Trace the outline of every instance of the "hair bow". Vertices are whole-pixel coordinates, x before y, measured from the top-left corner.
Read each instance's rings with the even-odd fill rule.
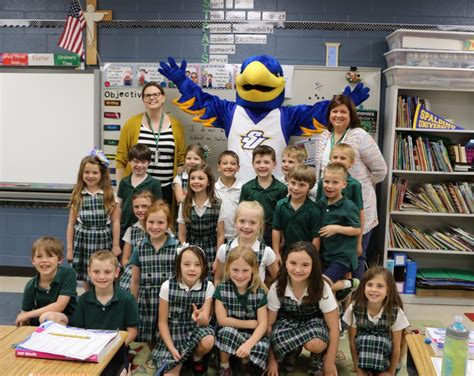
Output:
[[[193,248],[197,249],[202,252],[203,255],[206,255],[204,251],[201,247],[195,245],[191,245],[188,243],[182,243],[177,249],[177,253],[178,255],[183,251],[189,248]]]
[[[107,158],[102,150],[97,147],[93,147],[95,148],[91,150],[88,155],[91,156],[98,158],[100,162],[103,166],[107,168],[110,164],[111,163],[109,159]]]

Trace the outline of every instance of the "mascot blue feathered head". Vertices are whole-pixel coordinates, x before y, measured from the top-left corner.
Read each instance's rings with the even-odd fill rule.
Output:
[[[247,58],[242,64],[240,73],[236,79],[236,88],[237,92],[236,99],[236,104],[252,109],[271,110],[281,106],[284,100],[285,88],[285,81],[282,68],[279,62],[273,57],[269,55],[258,55]]]

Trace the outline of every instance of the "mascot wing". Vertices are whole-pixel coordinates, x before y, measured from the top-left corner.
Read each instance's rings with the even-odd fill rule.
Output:
[[[231,116],[236,106],[235,102],[228,101],[207,93],[202,90],[200,86],[194,83],[191,79],[187,78],[185,73],[186,69],[186,60],[182,61],[181,66],[178,66],[173,58],[169,57],[168,63],[160,62],[159,72],[170,80],[175,83],[181,94],[179,99],[174,100],[174,103],[180,107],[184,111],[195,116],[192,120],[200,123],[205,126],[212,127],[223,128],[228,135]]]

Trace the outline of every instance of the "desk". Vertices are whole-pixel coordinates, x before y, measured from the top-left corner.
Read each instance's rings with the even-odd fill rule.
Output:
[[[408,349],[408,356],[407,363],[412,359],[414,363],[419,376],[436,376],[436,372],[431,360],[431,357],[435,356],[435,355],[430,345],[424,343],[425,336],[417,334],[408,334],[406,338]]]
[[[127,332],[123,331],[120,332],[121,340],[113,350],[109,352],[105,358],[99,363],[92,363],[72,361],[50,360],[46,359],[15,357],[14,349],[10,345],[23,341],[34,331],[36,327],[28,326],[23,326],[15,329],[0,341],[0,372],[2,376],[25,376],[37,374],[48,375],[62,374],[91,376],[100,374],[104,369],[127,338]]]
[[[17,328],[16,326],[4,325],[0,325],[0,340],[1,340],[7,336]]]

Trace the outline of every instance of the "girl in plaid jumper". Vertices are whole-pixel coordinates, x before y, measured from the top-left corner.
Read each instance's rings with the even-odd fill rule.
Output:
[[[181,243],[189,243],[200,247],[205,251],[209,274],[211,276],[212,265],[216,256],[216,251],[219,246],[224,243],[224,215],[220,200],[215,196],[214,185],[215,181],[213,175],[211,167],[204,164],[193,165],[189,173],[188,192],[184,200],[180,205],[178,216],[178,225],[179,239]]]
[[[176,275],[162,284],[160,291],[159,318],[158,324],[160,336],[152,354],[159,370],[165,371],[165,375],[179,375],[184,362],[192,356],[194,375],[204,375],[207,371],[207,363],[204,356],[214,348],[214,330],[209,324],[211,316],[212,300],[214,289],[213,283],[207,280],[207,265],[204,251],[198,247],[191,245],[181,250],[176,260]]]
[[[267,297],[258,273],[258,262],[254,251],[249,246],[239,246],[231,250],[226,261],[224,282],[217,286],[214,296],[216,317],[219,326],[216,338],[216,345],[219,350],[220,365],[219,376],[229,376],[233,374],[229,364],[229,357],[233,355],[242,359],[242,375],[261,375],[265,369],[269,347],[269,342],[265,335],[267,326]]]
[[[269,356],[268,376],[274,376],[291,372],[294,361],[303,347],[310,352],[317,355],[312,361],[308,371],[308,375],[317,375],[324,367],[324,375],[329,376],[337,375],[335,363],[339,337],[339,315],[336,301],[328,283],[323,280],[322,272],[318,253],[314,245],[308,242],[299,241],[291,245],[283,255],[282,266],[277,276],[277,280],[270,288],[268,296],[269,321],[268,332],[271,336],[271,349]],[[321,360],[322,352],[326,352],[323,364]],[[277,364],[277,360],[281,362],[280,370]]]
[[[368,270],[353,297],[353,302],[344,314],[343,319],[349,326],[349,341],[354,368],[358,376],[379,375],[384,376],[395,375],[398,371],[403,345],[405,328],[410,325],[403,311],[403,304],[397,290],[393,276],[387,269],[377,266]]]
[[[115,195],[113,191],[107,167],[110,163],[101,150],[95,148],[81,161],[76,184],[71,195],[69,218],[67,228],[67,260],[72,263],[78,281],[86,281],[83,288],[88,291],[90,280],[87,272],[89,259],[96,250],[112,250],[115,256],[119,256],[121,252],[120,245],[120,212]]]
[[[265,227],[264,216],[264,210],[260,203],[256,201],[242,201],[238,206],[235,215],[235,228],[237,232],[237,237],[227,243],[220,246],[217,252],[215,263],[216,264],[214,281],[217,286],[223,279],[225,263],[230,250],[240,245],[245,245],[251,247],[256,254],[259,267],[259,273],[262,283],[265,282],[267,269],[269,273],[270,281],[274,280],[278,271],[278,264],[274,251],[262,242],[263,231]]]
[[[179,244],[177,240],[169,231],[172,221],[171,209],[167,203],[160,199],[149,207],[144,217],[146,236],[139,242],[132,255],[130,262],[132,266],[132,276],[130,290],[137,300],[140,317],[138,342],[148,342],[152,344],[156,341],[157,335],[156,331],[157,327],[160,288],[163,283],[173,275],[177,249]]]
[[[149,190],[144,190],[133,195],[132,200],[132,204],[133,212],[138,221],[128,228],[127,229],[122,239],[124,243],[121,263],[122,263],[123,270],[119,282],[120,287],[125,290],[129,291],[131,282],[132,266],[130,262],[129,263],[133,251],[140,241],[145,237],[146,233],[143,225],[143,221],[146,211],[153,203],[156,200],[153,194]]]
[[[189,174],[191,167],[197,164],[201,164],[205,163],[205,149],[201,145],[195,144],[190,144],[186,149],[185,154],[184,171],[181,173],[176,175],[173,181],[173,189],[176,201],[179,204],[184,201],[184,199],[188,190]]]

